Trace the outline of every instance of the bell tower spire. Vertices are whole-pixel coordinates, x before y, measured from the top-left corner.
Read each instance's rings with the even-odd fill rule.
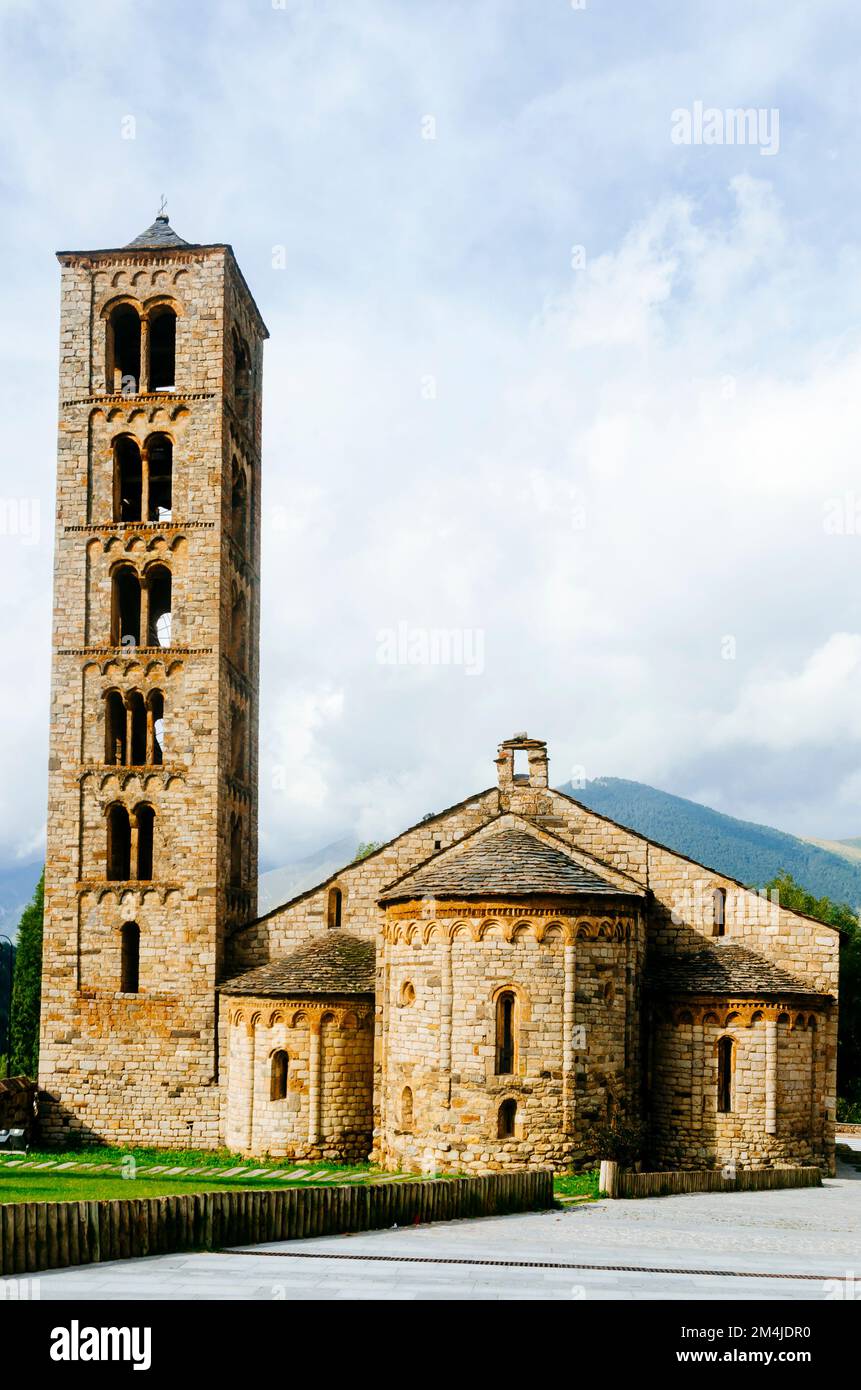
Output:
[[[53,655],[40,1082],[49,1099],[42,1118],[48,1134],[70,1128],[114,1142],[218,1144],[217,986],[230,930],[256,913],[257,841],[257,734],[262,350],[267,331],[229,245],[189,244],[170,227],[163,198],[155,223],[122,249],[59,252],[62,273],[60,393]]]

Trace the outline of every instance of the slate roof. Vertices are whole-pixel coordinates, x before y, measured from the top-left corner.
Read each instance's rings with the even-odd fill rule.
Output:
[[[767,994],[812,996],[818,993],[809,982],[801,979],[746,947],[734,944],[722,944],[680,953],[676,955],[655,955],[647,965],[646,980],[648,987],[658,993],[691,994],[761,995]]]
[[[543,894],[568,896],[582,894],[618,895],[624,891],[571,859],[560,851],[520,829],[509,827],[476,839],[468,848],[446,852],[387,888],[379,898],[382,903],[425,897],[520,896]]]
[[[375,989],[375,947],[373,941],[357,937],[349,933],[327,930],[306,945],[286,955],[229,979],[220,986],[222,993],[269,996],[335,994],[373,994]]]
[[[153,224],[143,232],[127,244],[127,248],[145,248],[158,249],[190,245],[179,236],[170,225],[167,217],[162,215],[157,217]]]

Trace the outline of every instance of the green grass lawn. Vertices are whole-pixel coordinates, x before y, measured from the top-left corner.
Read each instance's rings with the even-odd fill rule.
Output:
[[[208,1191],[248,1189],[326,1186],[332,1181],[337,1181],[337,1175],[311,1183],[299,1181],[293,1182],[264,1177],[243,1181],[240,1175],[233,1179],[207,1180],[204,1175],[186,1179],[179,1176],[162,1180],[157,1177],[128,1179],[101,1174],[89,1176],[85,1174],[18,1173],[0,1174],[0,1203],[35,1201],[68,1201],[114,1199],[132,1199],[178,1195]]]
[[[0,1155],[0,1203],[31,1201],[65,1201],[146,1198],[221,1190],[322,1186],[345,1181],[372,1181],[384,1176],[383,1172],[367,1163],[349,1165],[271,1158],[265,1155],[250,1160],[228,1150],[206,1151],[187,1149],[160,1150],[149,1148],[127,1149],[101,1146],[60,1150],[34,1150],[22,1161],[18,1155]],[[554,1181],[555,1198],[596,1198],[598,1193],[598,1172],[558,1175]],[[19,1161],[34,1164],[47,1161],[98,1164],[108,1163],[127,1172],[61,1171],[18,1166]],[[155,1166],[211,1169],[191,1175],[147,1172]],[[292,1170],[323,1177],[290,1179],[277,1174]],[[216,1177],[214,1173],[240,1167],[247,1171],[229,1177]],[[247,1172],[261,1167],[272,1171],[253,1178],[246,1177]],[[404,1175],[405,1180],[415,1180],[422,1175]],[[457,1174],[440,1175],[451,1179]]]
[[[595,1170],[591,1172],[557,1175],[554,1179],[554,1194],[556,1198],[571,1197],[582,1197],[597,1198],[599,1173]]]
[[[368,1180],[383,1174],[368,1164],[297,1163],[293,1160],[268,1158],[248,1159],[227,1150],[203,1151],[188,1149],[160,1150],[146,1148],[122,1149],[102,1146],[64,1150],[33,1150],[23,1161],[19,1155],[0,1155],[0,1202],[124,1199],[163,1196],[215,1190],[324,1185],[349,1179]],[[18,1163],[34,1164],[47,1161],[98,1164],[109,1163],[125,1172],[61,1171],[21,1167]],[[209,1171],[189,1175],[150,1174],[147,1170],[158,1165],[165,1167],[203,1168]],[[271,1172],[250,1179],[242,1172],[230,1177],[215,1177],[215,1173],[239,1167],[249,1170],[267,1167]],[[277,1175],[291,1170],[319,1176],[312,1183],[298,1176],[294,1182]]]
[[[341,1165],[322,1162],[315,1163],[261,1155],[249,1158],[224,1148],[213,1150],[183,1149],[161,1149],[141,1147],[84,1146],[59,1149],[32,1149],[27,1157],[27,1161],[70,1161],[92,1163],[112,1162],[118,1164],[131,1157],[140,1166],[164,1165],[171,1166],[226,1168],[233,1166],[258,1167],[271,1167],[277,1169],[301,1167],[311,1171],[319,1171],[326,1168],[345,1173],[371,1171],[368,1164]]]

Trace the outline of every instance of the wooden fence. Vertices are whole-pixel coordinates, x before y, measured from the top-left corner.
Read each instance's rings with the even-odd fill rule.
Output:
[[[618,1172],[615,1181],[615,1190],[607,1195],[626,1198],[637,1198],[684,1193],[752,1191],[821,1186],[821,1171],[817,1166],[750,1170],[737,1169],[735,1177],[726,1177],[721,1171],[707,1170],[639,1173]]]
[[[550,1171],[532,1171],[445,1180],[254,1190],[222,1190],[157,1198],[0,1204],[0,1274],[5,1276],[121,1259],[300,1238],[548,1208],[553,1204],[553,1180]]]

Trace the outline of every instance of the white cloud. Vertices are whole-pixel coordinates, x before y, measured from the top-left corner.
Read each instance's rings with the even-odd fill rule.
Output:
[[[819,648],[810,654],[800,670],[793,672],[759,673],[750,680],[732,711],[715,722],[712,733],[713,744],[718,748],[735,743],[749,743],[789,753],[808,744],[837,747],[845,740],[861,741],[861,635],[855,633],[835,633]]]
[[[824,507],[857,486],[856,440],[861,436],[861,282],[855,196],[842,170],[818,157],[852,130],[854,10],[837,0],[805,15],[778,5],[735,17],[698,5],[670,38],[633,10],[616,20],[562,6],[538,20],[528,7],[435,5],[293,3],[283,12],[225,2],[172,20],[170,54],[164,49],[162,0],[99,1],[61,13],[19,0],[0,19],[8,208],[0,238],[10,275],[4,288],[0,391],[7,439],[0,462],[0,496],[36,495],[52,516],[57,288],[53,246],[121,243],[147,225],[164,190],[178,232],[192,240],[231,240],[270,328],[265,384],[261,823],[264,858],[275,863],[351,829],[375,839],[492,781],[495,743],[519,727],[548,738],[558,781],[575,765],[688,790],[722,787],[727,811],[751,807],[775,824],[815,815],[824,834],[857,832],[843,786],[861,763],[861,732],[842,688],[858,684],[834,644],[856,641],[858,536],[826,533]],[[48,524],[37,548],[0,543],[6,673],[0,684],[0,859],[37,842],[44,816],[51,556]],[[772,105],[780,88],[781,154],[766,162],[746,149],[681,150],[669,141],[670,111],[699,97],[718,106]],[[484,632],[486,673],[471,679],[458,667],[381,668],[374,634],[400,621]],[[826,708],[842,730],[844,774],[794,755],[828,740]],[[124,113],[138,117],[136,141],[120,141]],[[437,140],[420,139],[424,114],[437,115]],[[586,269],[571,270],[571,245],[586,246]],[[271,247],[284,244],[287,270],[272,269]],[[735,661],[720,655],[726,633],[737,641]]]

